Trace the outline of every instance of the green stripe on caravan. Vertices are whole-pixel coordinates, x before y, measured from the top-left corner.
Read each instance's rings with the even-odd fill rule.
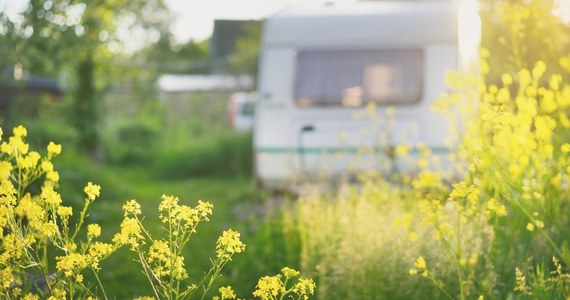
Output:
[[[299,148],[283,147],[263,147],[255,149],[257,153],[274,154],[294,153],[303,154],[342,153],[347,153],[354,154],[368,149],[359,148],[325,147]],[[433,154],[447,154],[451,152],[451,150],[445,147],[429,147],[429,148]],[[386,147],[378,147],[373,149],[374,152],[386,152]],[[420,150],[417,148],[411,148],[408,153],[411,154],[419,154]]]

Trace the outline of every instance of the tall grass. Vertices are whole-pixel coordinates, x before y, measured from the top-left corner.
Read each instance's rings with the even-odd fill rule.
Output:
[[[248,177],[251,175],[253,163],[252,158],[252,137],[251,133],[240,133],[225,131],[218,131],[196,138],[180,137],[178,144],[170,144],[166,140],[160,145],[154,167],[159,175],[168,178],[180,178],[196,176],[230,176]]]
[[[455,117],[456,132],[460,134],[455,154],[464,168],[462,178],[450,184],[442,181],[442,176],[427,169],[420,170],[410,182],[399,185],[372,177],[357,185],[345,186],[332,193],[318,190],[300,198],[289,214],[284,227],[296,226],[300,242],[300,264],[303,271],[311,273],[318,280],[318,298],[323,299],[562,299],[570,297],[570,276],[567,269],[570,264],[568,245],[570,233],[570,142],[570,86],[561,74],[549,71],[549,67],[542,61],[536,62],[532,68],[503,73],[500,82],[487,83],[484,79],[490,68],[486,61],[491,53],[482,49],[478,75],[453,73],[447,79],[451,92],[440,99],[433,107]]]

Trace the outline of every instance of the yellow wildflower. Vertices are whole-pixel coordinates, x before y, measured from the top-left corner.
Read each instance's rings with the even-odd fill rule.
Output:
[[[84,189],[84,191],[87,195],[88,199],[92,201],[96,199],[100,194],[100,189],[102,188],[98,185],[95,185],[91,183],[93,182],[88,182],[87,186]]]
[[[101,227],[97,224],[89,224],[87,227],[87,235],[89,239],[99,237],[101,233]]]
[[[179,205],[178,204],[179,199],[176,197],[172,196],[162,195],[162,200],[160,204],[159,203],[159,208],[158,208],[160,212],[165,211],[169,211],[175,207]]]
[[[42,224],[40,230],[42,234],[48,237],[52,237],[56,235],[58,231],[58,229],[57,225],[50,220],[51,221],[45,222],[47,223]]]
[[[316,286],[313,280],[309,278],[300,278],[293,288],[293,291],[300,296],[304,296],[305,300],[307,297],[305,296],[309,295],[313,295],[315,290]]]
[[[11,163],[7,161],[4,161],[0,162],[0,180],[2,180],[3,181],[8,179],[13,169],[13,167]]]
[[[503,205],[499,203],[493,198],[491,198],[487,203],[487,208],[485,212],[486,215],[489,216],[493,215],[500,216],[506,216],[506,207]]]
[[[7,267],[0,269],[0,287],[2,287],[4,289],[9,288],[12,284],[14,281],[14,276],[12,271],[11,268]]]
[[[99,268],[99,261],[113,253],[114,249],[112,245],[106,243],[96,242],[91,245],[90,246],[88,252],[88,261],[92,268],[96,270],[100,269]]]
[[[88,260],[85,256],[78,253],[71,253],[64,256],[60,256],[56,257],[57,262],[56,265],[56,269],[60,272],[64,272],[65,276],[69,277],[79,273],[80,271],[89,266]]]
[[[265,276],[259,279],[256,289],[253,293],[253,296],[261,298],[263,300],[270,299],[274,299],[278,295],[286,291],[284,286],[280,279],[282,275],[277,275],[275,276]]]
[[[122,230],[113,237],[113,242],[119,245],[131,245],[131,250],[135,250],[140,244],[143,239],[141,227],[137,219],[126,217],[122,222],[120,226]]]
[[[37,152],[33,151],[26,155],[18,156],[16,159],[17,165],[21,168],[26,169],[30,169],[35,168],[38,162],[41,157]]]
[[[227,300],[236,299],[237,296],[231,286],[227,286],[225,287],[221,287],[219,290],[221,297],[220,299],[222,300],[229,299]]]
[[[16,137],[23,137],[27,136],[27,131],[25,127],[21,125],[17,126],[18,127],[13,128],[13,135]]]
[[[501,78],[502,78],[502,81],[504,85],[511,85],[513,81],[513,79],[511,75],[507,73],[506,73],[504,74],[503,74]]]
[[[26,295],[21,299],[24,300],[38,300],[40,299],[37,295],[30,293]]]
[[[67,218],[71,216],[73,212],[71,207],[63,206],[59,206],[57,209],[57,213],[60,217],[65,218]]]
[[[168,242],[162,240],[154,241],[149,250],[148,259],[149,264],[151,264],[153,272],[156,276],[161,277],[170,276],[175,279],[181,280],[187,277],[187,273],[184,267],[184,258],[180,256],[175,255],[170,248]]]
[[[421,255],[416,261],[414,264],[414,266],[420,270],[425,270],[427,269],[427,265],[425,260]]]
[[[62,202],[61,195],[54,190],[53,186],[49,185],[45,185],[42,188],[41,192],[40,197],[44,202],[47,206],[55,207],[61,204]]]
[[[140,204],[134,199],[127,201],[123,206],[124,216],[126,216],[130,214],[135,215],[140,215],[142,212]]]
[[[196,209],[201,216],[206,220],[208,220],[208,216],[212,214],[213,206],[210,202],[206,202],[199,200]]]
[[[281,271],[285,277],[287,279],[295,277],[299,275],[300,274],[299,271],[286,267],[284,267]]]
[[[225,259],[230,259],[231,261],[231,256],[236,253],[242,253],[245,249],[245,245],[241,241],[239,232],[230,229],[223,232],[219,238],[216,244],[216,254],[218,258]]]
[[[61,152],[62,148],[61,144],[55,144],[54,142],[50,141],[47,147],[47,150],[49,154],[55,155],[59,155]]]
[[[535,79],[542,77],[546,70],[546,65],[544,61],[540,60],[535,65],[532,71],[532,74]]]
[[[408,147],[405,145],[398,145],[395,149],[395,151],[396,155],[401,156],[406,156],[409,152],[409,147]]]
[[[48,161],[44,161],[41,163],[41,167],[44,172],[49,172],[54,170],[54,167],[52,162]]]
[[[54,182],[58,182],[59,180],[59,173],[56,171],[50,171],[46,173],[46,179]]]
[[[58,288],[55,288],[53,291],[53,295],[47,298],[49,300],[66,300],[66,291]]]

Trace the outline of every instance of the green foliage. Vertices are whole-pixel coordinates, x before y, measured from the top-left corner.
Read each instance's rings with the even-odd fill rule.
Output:
[[[9,47],[0,47],[0,65],[10,65],[18,63],[23,65],[25,71],[37,75],[66,78],[73,91],[74,106],[69,115],[71,123],[78,133],[78,144],[85,150],[94,156],[100,141],[100,126],[101,110],[99,105],[103,91],[112,83],[120,77],[113,74],[122,73],[116,69],[126,68],[125,63],[120,63],[120,58],[109,49],[111,45],[117,51],[122,42],[116,32],[118,23],[125,23],[128,17],[131,29],[137,29],[147,33],[137,41],[143,44],[155,42],[145,37],[157,35],[167,30],[170,17],[162,0],[144,1],[109,1],[102,3],[93,0],[73,1],[54,0],[50,1],[33,0],[28,3],[28,7],[17,16],[10,15],[0,12],[0,25],[5,31],[0,40]]]
[[[65,205],[56,188],[60,178],[50,159],[61,153],[62,146],[50,142],[47,147],[47,154],[43,157],[37,152],[31,150],[25,140],[28,131],[22,125],[13,129],[13,136],[0,145],[0,189],[3,199],[0,203],[0,295],[5,298],[44,299],[64,298],[77,299],[109,298],[102,280],[102,261],[111,256],[124,246],[129,246],[147,279],[155,299],[189,299],[192,295],[201,294],[201,300],[214,286],[214,282],[222,276],[222,270],[235,254],[243,252],[245,248],[238,232],[230,229],[224,230],[217,240],[215,248],[215,258],[211,259],[209,271],[199,277],[197,282],[191,285],[183,251],[196,233],[198,223],[210,220],[213,208],[212,203],[200,201],[194,208],[181,203],[177,197],[163,195],[158,208],[159,231],[144,225],[141,205],[134,198],[122,205],[123,214],[119,232],[113,235],[110,242],[102,242],[102,226],[89,218],[90,205],[101,195],[101,186],[89,182],[84,189],[85,199],[77,217],[72,219],[74,208]],[[296,299],[306,299],[314,293],[315,283],[309,278],[296,278],[300,273],[294,269],[282,268],[283,275],[261,277],[252,295],[262,299],[273,299],[277,296],[295,295]],[[236,294],[230,286],[219,288],[220,296],[215,299],[236,299]]]
[[[230,59],[230,66],[232,67],[233,71],[239,74],[246,74],[250,75],[254,78],[257,78],[258,70],[259,53],[260,53],[261,36],[262,22],[245,23],[244,35],[236,40],[235,52]]]
[[[121,164],[130,163],[138,163],[152,161],[156,153],[156,149],[159,138],[159,128],[151,122],[143,120],[135,120],[119,124],[109,133],[105,145],[106,158],[108,162]]]
[[[191,143],[176,147],[165,147],[160,153],[156,162],[156,169],[159,174],[168,178],[179,178],[193,176],[217,176],[221,175],[242,176],[250,176],[253,164],[252,157],[252,138],[251,133],[212,132],[203,137],[192,140]]]
[[[177,73],[192,74],[196,73],[201,74],[210,72],[210,64],[208,54],[209,38],[201,41],[190,40],[183,44],[177,44],[173,41],[174,37],[169,32],[161,34],[159,41],[142,50],[145,54],[148,60],[147,66],[163,73]]]

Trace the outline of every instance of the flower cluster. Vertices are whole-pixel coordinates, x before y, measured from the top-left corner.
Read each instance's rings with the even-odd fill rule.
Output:
[[[227,259],[231,260],[231,257],[236,253],[240,253],[245,250],[245,245],[240,241],[240,233],[230,229],[223,232],[219,238],[216,244],[216,256],[221,259]]]
[[[412,275],[420,274],[425,277],[428,277],[429,273],[427,267],[427,265],[425,259],[421,256],[415,261],[414,266],[414,267],[409,270],[409,274]]]
[[[178,281],[186,278],[187,274],[184,268],[184,257],[173,254],[170,248],[168,242],[161,240],[156,240],[151,246],[149,250],[147,261],[151,265],[153,273],[159,278],[168,277]]]
[[[290,285],[289,281],[293,279],[299,275],[299,271],[286,267],[281,270],[281,273],[274,276],[265,276],[260,279],[253,294],[253,296],[260,298],[263,300],[278,299],[283,299],[288,296],[294,299],[308,299],[309,295],[313,295],[315,291],[316,286],[312,279],[300,277],[295,284]]]
[[[86,223],[88,208],[101,194],[101,187],[89,181],[84,188],[85,198],[82,210],[78,212],[71,207],[63,205],[62,197],[57,191],[59,175],[50,159],[61,153],[61,146],[50,141],[44,158],[37,152],[31,151],[25,140],[28,131],[22,125],[13,129],[13,136],[0,144],[0,299],[97,299],[100,292],[103,299],[108,298],[98,275],[101,270],[101,261],[113,254],[120,246],[127,246],[138,255],[138,259],[155,293],[154,297],[143,297],[138,299],[186,299],[197,291],[203,291],[205,296],[222,269],[231,259],[234,254],[243,252],[245,247],[236,231],[228,230],[221,235],[216,245],[216,259],[212,259],[212,268],[199,285],[183,283],[188,277],[184,262],[183,250],[200,222],[209,220],[213,209],[212,203],[200,201],[195,207],[180,204],[177,197],[164,195],[159,206],[160,220],[164,223],[165,237],[154,239],[143,224],[141,205],[134,198],[123,205],[124,216],[119,229],[110,243],[98,241],[102,233],[101,225],[94,223]],[[304,278],[295,286],[294,293],[300,295],[313,294],[314,284]],[[221,287],[219,299],[237,299],[235,292],[229,287]],[[29,279],[31,274],[39,274],[44,277],[39,279],[44,285],[39,292],[37,283]],[[300,275],[291,269],[283,270],[287,278]],[[87,282],[92,276],[84,276],[88,269],[95,277],[95,282]],[[30,188],[30,184],[36,184],[37,188]]]

